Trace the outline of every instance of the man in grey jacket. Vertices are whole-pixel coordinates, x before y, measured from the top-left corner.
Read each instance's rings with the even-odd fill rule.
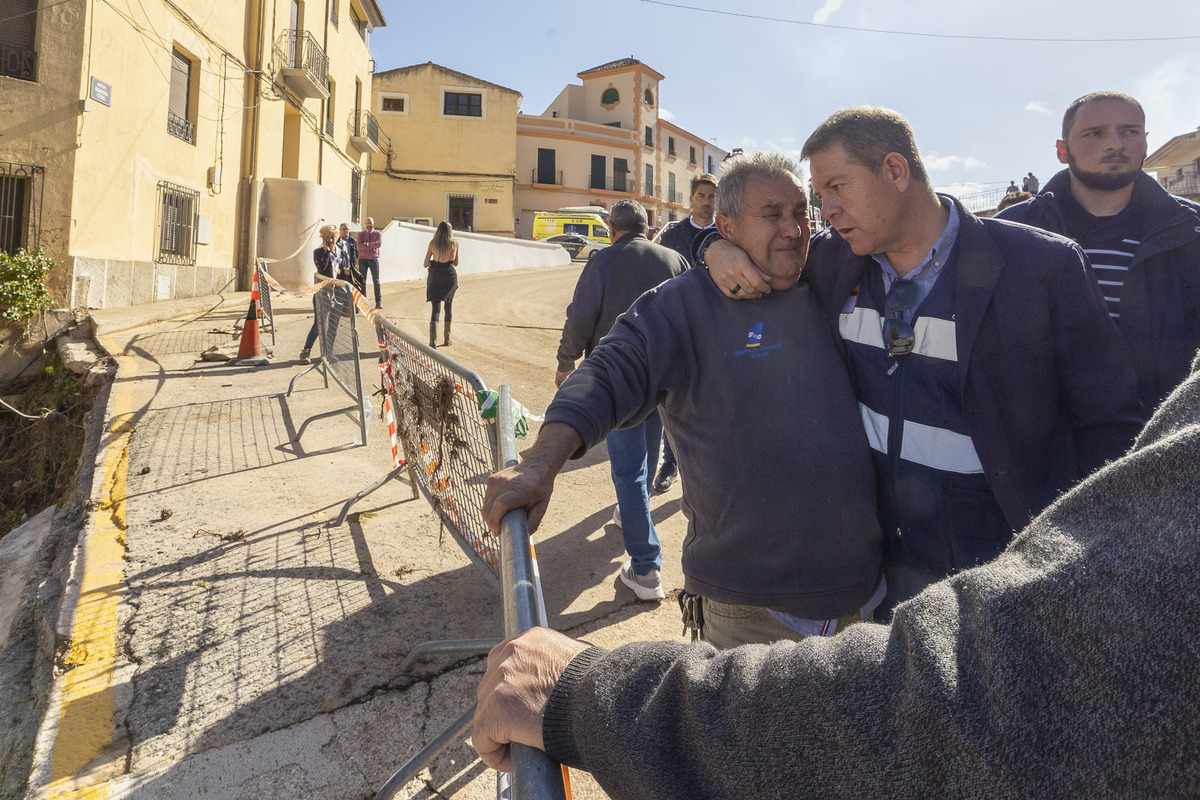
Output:
[[[617,320],[641,294],[688,269],[687,261],[673,251],[650,243],[646,238],[648,219],[644,208],[636,201],[624,200],[614,204],[608,220],[614,245],[597,252],[582,270],[567,316],[557,354],[556,386],[560,386],[573,371],[577,358],[591,353]],[[620,578],[641,600],[665,599],[660,577],[661,549],[649,509],[649,482],[655,473],[662,434],[662,422],[655,411],[634,425],[610,432],[606,440],[612,479],[618,502],[613,521],[621,528],[625,547],[630,559],[622,567]]]
[[[1200,784],[1196,712],[1200,704],[1200,595],[1193,590],[1200,563],[1200,362],[1196,359],[1190,376],[1159,408],[1127,455],[1093,474],[1029,524],[995,562],[948,577],[897,608],[891,625],[857,625],[834,638],[716,651],[704,645],[631,644],[609,653],[542,628],[495,647],[480,688],[472,742],[487,765],[508,770],[510,741],[542,748],[556,761],[590,771],[614,800],[664,798],[1063,798],[1194,797]]]

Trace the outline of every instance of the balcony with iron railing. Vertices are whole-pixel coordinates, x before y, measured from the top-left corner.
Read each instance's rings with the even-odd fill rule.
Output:
[[[628,172],[619,172],[611,175],[589,174],[589,189],[605,191],[611,191],[625,193],[632,193],[634,189],[634,183],[630,178]]]
[[[349,118],[350,144],[361,153],[382,153],[379,137],[379,125],[377,120],[370,111],[360,111],[356,114],[352,112]]]
[[[318,43],[317,39],[308,31],[287,30],[281,34],[275,45],[275,58],[284,82],[301,97],[327,99],[328,56]]]
[[[168,119],[167,130],[169,134],[191,144],[195,144],[195,123],[181,117],[169,111],[168,112]]]
[[[0,75],[33,82],[37,80],[37,52],[32,49],[19,49],[0,43]]]
[[[534,167],[531,173],[531,183],[545,185],[555,185],[560,186],[564,185],[562,170],[544,170]]]
[[[1182,175],[1175,175],[1159,179],[1161,185],[1173,194],[1194,199],[1196,195],[1200,195],[1200,173],[1186,173]]]

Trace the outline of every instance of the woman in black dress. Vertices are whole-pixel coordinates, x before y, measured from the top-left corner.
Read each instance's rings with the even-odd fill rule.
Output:
[[[451,227],[448,222],[442,221],[438,226],[434,236],[427,249],[424,265],[428,271],[427,280],[427,301],[432,303],[432,308],[429,332],[429,345],[436,348],[436,332],[441,310],[441,304],[445,303],[445,322],[443,346],[451,345],[450,335],[452,316],[452,301],[458,286],[455,268],[458,264],[458,242],[453,236]]]

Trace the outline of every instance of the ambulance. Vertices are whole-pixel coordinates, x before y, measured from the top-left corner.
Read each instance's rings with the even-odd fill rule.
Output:
[[[604,208],[592,206],[562,208],[552,212],[535,212],[532,239],[539,240],[561,234],[574,234],[584,236],[605,244],[611,244],[608,227],[606,223],[607,212]]]

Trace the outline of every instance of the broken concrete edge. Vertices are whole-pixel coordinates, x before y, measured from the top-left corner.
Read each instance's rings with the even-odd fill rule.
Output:
[[[57,550],[50,573],[47,577],[40,621],[43,634],[39,637],[39,657],[53,666],[52,683],[43,706],[30,765],[26,796],[32,799],[43,796],[50,783],[53,752],[56,744],[61,711],[63,667],[61,658],[70,648],[72,632],[78,607],[81,577],[87,558],[88,532],[95,527],[100,508],[108,443],[110,439],[109,422],[113,419],[115,398],[113,389],[121,370],[119,360],[112,370],[112,379],[99,386],[87,426],[87,437],[72,497],[74,502],[61,507],[55,521],[68,509],[83,508],[70,533],[55,543]],[[119,723],[114,719],[114,734]],[[124,714],[118,707],[118,717]]]

